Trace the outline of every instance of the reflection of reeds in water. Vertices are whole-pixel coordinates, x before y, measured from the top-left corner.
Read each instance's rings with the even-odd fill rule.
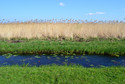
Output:
[[[114,22],[116,23],[110,22],[102,22],[104,23],[96,22],[84,22],[78,23],[78,21],[74,22],[72,20],[71,24],[68,19],[66,23],[63,19],[63,22],[61,22],[53,23],[52,21],[48,22],[34,22],[14,23],[9,23],[5,24],[1,23],[0,26],[0,38],[5,38],[9,39],[14,38],[25,38],[29,39],[33,38],[52,39],[50,38],[65,39],[70,39],[87,38],[125,38],[125,23],[123,22]]]

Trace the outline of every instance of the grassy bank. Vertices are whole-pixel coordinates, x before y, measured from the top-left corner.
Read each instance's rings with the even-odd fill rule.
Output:
[[[60,66],[52,65],[54,66],[50,66],[32,67],[26,67],[12,66],[0,67],[0,83],[3,84],[124,84],[125,82],[125,68],[123,67],[117,67],[93,68],[85,68],[81,66]]]
[[[117,56],[121,55],[125,55],[125,41],[123,40],[92,40],[91,42],[91,40],[79,42],[75,41],[67,41],[65,40],[59,41],[55,40],[57,41],[41,40],[24,40],[20,42],[8,41],[0,41],[0,54],[4,54],[8,53],[15,54],[40,54],[38,55],[43,54],[58,54],[71,55],[80,54],[78,55],[87,54],[95,54],[108,55]]]

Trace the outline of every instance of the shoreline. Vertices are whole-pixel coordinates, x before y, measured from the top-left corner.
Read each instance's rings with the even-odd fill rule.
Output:
[[[75,41],[61,40],[63,41],[55,40],[56,41],[52,40],[43,40],[37,39],[34,39],[30,40],[24,40],[17,42],[13,43],[15,42],[2,41],[1,39],[0,44],[0,54],[2,54],[0,55],[9,53],[13,54],[26,55],[24,54],[31,55],[40,55],[44,54],[49,55],[62,55],[60,54],[65,55],[83,55],[85,54],[94,55],[92,54],[97,55],[104,55],[117,56],[117,57],[121,55],[125,55],[125,41],[123,40],[93,40],[88,42],[84,41],[81,42]]]

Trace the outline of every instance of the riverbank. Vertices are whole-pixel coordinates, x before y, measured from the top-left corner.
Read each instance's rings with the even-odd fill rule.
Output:
[[[52,40],[43,40],[33,39],[35,40],[31,39],[33,40],[29,40],[13,41],[7,41],[7,40],[5,41],[1,40],[0,43],[0,54],[6,54],[8,53],[20,55],[29,54],[33,55],[32,54],[38,55],[36,54],[40,55],[45,54],[53,55],[57,54],[62,55],[79,55],[90,54],[105,55],[116,56],[125,55],[125,40],[88,40],[80,42],[76,41],[70,41],[62,40],[63,41],[54,40],[56,41]]]
[[[93,68],[85,68],[81,66],[63,66],[51,65],[53,66],[48,65],[50,66],[33,67],[29,67],[23,66],[25,67],[17,66],[6,66],[0,67],[0,78],[1,84],[17,84],[15,83],[22,84],[30,84],[34,83],[41,84],[48,84],[46,83],[53,84],[69,84],[73,83],[82,84],[101,84],[99,83],[108,84],[114,83],[119,84],[124,84],[125,82],[125,67],[111,67]]]

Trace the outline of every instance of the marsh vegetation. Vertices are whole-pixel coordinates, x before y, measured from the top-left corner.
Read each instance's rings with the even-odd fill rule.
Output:
[[[124,39],[125,37],[125,23],[121,21],[122,22],[116,21],[93,21],[93,22],[78,20],[74,20],[70,19],[72,20],[33,20],[25,22],[14,22],[0,23],[0,38],[8,39],[19,38],[31,39],[35,38],[42,39],[47,39],[51,40],[52,39],[60,39],[62,40],[67,39],[71,39],[78,40],[92,38],[109,38]]]
[[[74,41],[70,41],[62,40],[64,41],[54,40],[53,41],[47,40],[40,40],[34,39],[32,40],[24,40],[23,42],[15,43],[10,42],[6,41],[0,41],[0,54],[5,54],[9,53],[17,55],[17,54],[20,55],[28,54],[33,55],[31,54],[40,55],[46,54],[49,55],[76,55],[93,54],[104,55],[117,56],[117,57],[121,55],[125,55],[125,41],[123,40],[104,40],[98,39],[97,41],[97,39],[87,42],[89,41],[85,42],[87,41],[80,42]]]
[[[22,22],[1,22],[0,25],[0,51],[1,59],[0,63],[3,64],[0,68],[0,80],[2,84],[7,83],[16,84],[14,83],[27,84],[36,83],[41,84],[39,83],[47,84],[45,83],[58,84],[72,84],[70,83],[86,84],[90,83],[91,84],[109,83],[124,84],[125,80],[125,70],[124,66],[125,66],[125,61],[123,56],[125,55],[125,22],[113,21],[96,21],[92,22],[79,20],[59,20],[61,21],[53,20],[48,20],[40,21],[36,20],[34,21],[30,20],[32,21]],[[87,63],[90,68],[86,68],[79,65],[74,65],[75,63],[67,66],[68,63],[74,62],[76,61],[85,64]],[[107,63],[107,66],[111,64],[115,66],[118,65],[117,67],[104,67],[102,63],[100,67],[101,68],[91,68],[96,66],[98,67],[101,62],[106,63]],[[45,66],[45,64],[58,62],[58,63],[62,62],[63,60],[63,66],[53,65],[49,65]],[[98,60],[93,56],[87,58],[85,54],[92,55],[94,54],[99,55]],[[104,61],[105,57],[106,56],[100,56],[103,55],[110,55]],[[30,62],[33,66],[31,67],[27,66]],[[13,66],[2,66],[5,65],[11,65],[11,63],[15,65]],[[20,67],[20,63],[24,63],[24,65]],[[43,60],[41,56],[38,55],[43,55],[44,59]],[[82,55],[81,57],[75,56],[77,55]],[[44,66],[40,66],[39,64],[42,64],[42,62]],[[37,64],[41,67],[39,67],[33,65],[38,65]],[[24,56],[24,55],[29,55],[28,57]],[[30,55],[36,55],[33,57]],[[119,67],[120,65],[124,65],[123,66]],[[111,56],[115,56],[116,57],[111,57]],[[6,61],[5,63],[3,62]],[[17,65],[14,64],[16,63]]]

